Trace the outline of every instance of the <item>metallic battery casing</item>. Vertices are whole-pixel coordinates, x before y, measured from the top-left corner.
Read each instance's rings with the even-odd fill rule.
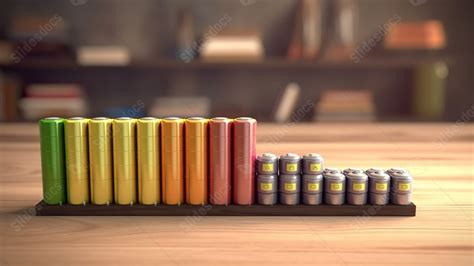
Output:
[[[387,169],[386,172],[388,174],[391,176],[393,173],[398,172],[404,172],[402,173],[406,172],[406,170],[402,168],[398,167],[394,167],[394,168]]]
[[[327,173],[334,172],[340,173],[340,170],[336,168],[331,168],[325,167],[323,171],[323,175]]]
[[[304,174],[317,175],[322,174],[324,167],[324,160],[322,156],[318,154],[312,153],[303,156],[302,163],[302,171]]]
[[[257,200],[258,204],[265,205],[273,205],[277,203],[278,199],[278,176],[275,174],[266,175],[264,174],[258,174],[256,182],[257,184]]]
[[[74,117],[65,120],[64,124],[66,165],[68,201],[69,204],[77,205],[89,203],[90,196],[89,195],[89,176],[88,131],[88,119],[80,117]]]
[[[365,172],[368,176],[370,173],[377,172],[384,172],[384,170],[380,168],[368,168],[370,169],[366,169]]]
[[[231,203],[232,187],[231,183],[232,167],[232,119],[221,117],[211,118],[209,122],[209,159],[210,191],[209,200],[212,205],[228,205]]]
[[[64,119],[56,117],[50,117],[39,120],[39,124],[40,137],[41,155],[42,180],[43,188],[43,199],[46,204],[62,204],[67,202],[66,187],[66,179],[64,133]]]
[[[233,193],[233,199],[235,204],[240,205],[250,205],[254,203],[255,193],[255,170],[256,148],[256,130],[257,122],[255,119],[246,117],[235,118],[233,124]]]
[[[296,205],[300,203],[301,180],[301,176],[297,174],[280,174],[279,179],[279,187],[280,203],[286,205]]]
[[[309,205],[318,205],[322,203],[323,199],[323,178],[322,174],[315,175],[309,174],[303,174],[302,181],[302,199],[304,204]]]
[[[93,204],[102,205],[112,203],[114,199],[113,184],[113,171],[112,126],[113,120],[105,117],[97,117],[89,120],[88,132],[89,134],[89,157],[90,179],[91,201]]]
[[[136,156],[136,119],[125,117],[121,117],[113,120],[113,149],[114,171],[114,187],[115,203],[122,205],[132,205],[137,202],[137,191]]]
[[[389,200],[390,186],[390,176],[382,170],[373,169],[367,173],[368,169],[366,172],[369,178],[369,203],[375,205],[384,205],[388,204]]]
[[[326,204],[331,205],[341,205],[345,203],[345,189],[346,181],[344,175],[338,171],[328,171],[323,173],[324,181],[324,200]]]
[[[286,174],[290,175],[299,174],[301,173],[301,159],[299,155],[291,153],[288,153],[288,154],[280,156],[279,165],[280,174]]]
[[[346,187],[347,193],[346,200],[348,204],[353,205],[364,205],[367,203],[368,183],[368,178],[366,174],[361,170],[354,170],[349,172],[345,175],[346,179]]]
[[[208,119],[200,117],[194,117],[186,119],[185,124],[185,173],[186,195],[186,203],[193,205],[203,205],[207,203],[208,193],[208,156]]]
[[[162,200],[164,204],[173,205],[179,205],[184,203],[184,126],[185,120],[177,117],[169,117],[161,120],[161,140],[162,184]]]
[[[390,174],[391,181],[390,198],[390,203],[397,205],[409,205],[412,201],[412,193],[413,179],[411,175],[406,171],[395,171]]]
[[[276,155],[269,153],[264,153],[258,156],[257,155],[256,167],[257,174],[270,175],[278,174],[278,158]]]
[[[160,121],[162,120],[152,117],[145,117],[137,120],[137,157],[138,179],[138,203],[148,205],[157,204],[161,202],[161,172],[160,163],[161,165],[160,156]]]

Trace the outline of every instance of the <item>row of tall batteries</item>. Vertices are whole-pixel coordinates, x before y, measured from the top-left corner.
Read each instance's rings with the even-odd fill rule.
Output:
[[[137,119],[125,117],[114,119],[99,117],[90,119],[78,117],[67,119],[49,117],[39,121],[40,133],[42,173],[43,183],[43,199],[48,204],[61,204],[66,203],[78,205],[91,203],[100,205],[114,203],[124,205],[129,205],[137,203],[150,205],[162,203],[170,205],[179,205],[185,203],[195,205],[207,204],[226,205],[231,203],[249,205],[254,203],[255,189],[256,119],[244,117],[233,119],[219,117],[208,119],[197,117],[185,119],[174,117],[160,119],[149,117]]]
[[[289,153],[279,157],[269,152],[258,156],[256,165],[257,179],[257,203],[264,205],[272,205],[278,202],[285,205],[295,205],[301,203],[311,205],[318,205],[324,203],[330,205],[348,204],[353,205],[364,205],[368,203],[376,205],[385,205],[389,203],[397,205],[407,205],[411,203],[413,177],[405,170],[398,168],[391,168],[387,170],[372,168],[367,170],[348,168],[342,171],[330,168],[324,168],[324,159],[318,154],[311,153],[301,157],[296,154]]]

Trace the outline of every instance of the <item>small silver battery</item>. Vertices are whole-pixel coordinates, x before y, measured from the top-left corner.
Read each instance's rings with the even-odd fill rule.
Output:
[[[366,172],[368,176],[369,180],[369,203],[375,205],[384,205],[388,204],[389,200],[390,184],[390,176],[383,170],[376,170],[371,167],[371,171],[367,170]]]
[[[257,161],[256,166],[257,167],[256,171],[258,174],[262,174],[269,175],[278,174],[278,157],[275,155],[271,153],[263,153],[257,157]]]
[[[280,203],[286,205],[296,205],[300,203],[300,199],[301,181],[300,175],[294,174],[281,174],[279,177],[279,185]]]
[[[324,160],[322,156],[318,154],[312,153],[303,156],[302,163],[302,170],[303,174],[305,174],[318,175],[322,173],[324,168]]]
[[[257,186],[257,200],[258,204],[265,205],[273,205],[277,203],[278,195],[278,177],[276,174],[270,175],[265,175],[259,174],[258,173],[256,182]]]
[[[280,170],[280,174],[292,175],[301,173],[301,162],[300,164],[301,159],[299,155],[291,153],[288,153],[288,154],[280,156],[279,166]]]
[[[324,200],[326,204],[331,205],[340,205],[344,204],[345,200],[345,176],[337,170],[333,171],[328,171],[323,173],[324,181]]]
[[[347,203],[351,205],[364,205],[367,203],[368,183],[368,176],[361,170],[355,169],[349,172],[345,175],[346,179],[347,191]]]
[[[404,171],[397,171],[391,172],[390,176],[391,180],[390,199],[390,203],[397,205],[409,205],[412,201],[412,193],[413,179],[411,175],[407,171],[403,170]]]
[[[309,205],[318,205],[322,203],[323,197],[323,178],[322,174],[315,175],[305,174],[304,174],[302,178],[302,200],[304,204]]]

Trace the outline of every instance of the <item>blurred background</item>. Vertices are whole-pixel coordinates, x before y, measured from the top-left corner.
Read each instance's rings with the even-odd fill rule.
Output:
[[[163,0],[1,0],[0,5],[0,120],[5,121],[32,121],[45,116],[182,116],[253,116],[260,121],[293,122],[343,121],[467,121],[474,116],[473,59],[474,36],[472,32],[474,0]]]

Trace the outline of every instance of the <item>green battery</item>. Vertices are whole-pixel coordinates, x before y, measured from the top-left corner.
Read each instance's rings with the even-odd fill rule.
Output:
[[[64,119],[57,117],[50,117],[39,120],[41,155],[43,190],[43,199],[46,204],[62,204],[67,202],[66,197],[66,183],[65,160],[64,129]]]

